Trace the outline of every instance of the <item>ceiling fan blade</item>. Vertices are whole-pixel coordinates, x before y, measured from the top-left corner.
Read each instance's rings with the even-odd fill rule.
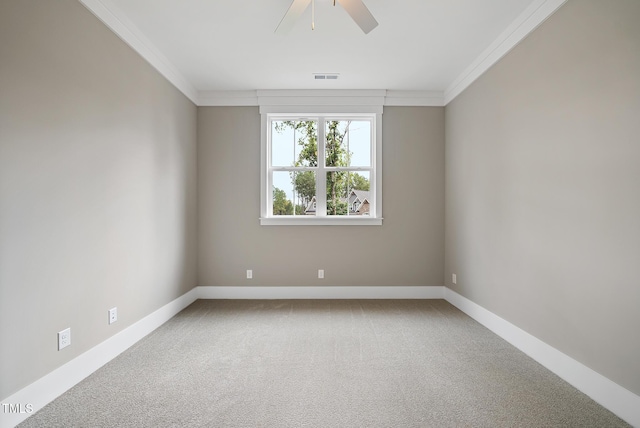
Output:
[[[310,4],[312,0],[293,0],[289,8],[281,21],[275,31],[276,34],[285,34],[289,32],[293,27],[298,19]]]
[[[378,25],[378,23],[365,5],[362,0],[337,0],[340,4],[363,31],[366,35]]]

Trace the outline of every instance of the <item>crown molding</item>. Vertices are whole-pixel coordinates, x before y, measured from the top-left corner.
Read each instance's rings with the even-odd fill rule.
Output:
[[[258,90],[247,90],[245,91],[199,91],[197,106],[259,106],[258,95]]]
[[[319,107],[324,106],[382,106],[384,103],[386,92],[385,90],[257,90],[259,106],[315,106]]]
[[[444,95],[442,91],[419,91],[397,90],[387,90],[384,106],[444,106]]]
[[[321,103],[331,97],[345,97],[345,102],[356,100],[364,105],[377,104],[381,96],[385,106],[445,106],[463,91],[564,4],[568,0],[536,0],[486,49],[452,82],[445,91],[355,90],[289,90],[209,91],[198,91],[192,84],[169,60],[160,50],[155,47],[133,23],[109,0],[79,0],[84,6],[149,63],[173,85],[198,106],[256,106],[267,103],[286,103],[296,105],[312,98]]]
[[[135,51],[141,56],[163,76],[196,105],[198,102],[198,92],[190,82],[143,34],[117,7],[108,0],[78,0],[83,5]]]
[[[347,105],[354,106],[444,106],[444,94],[440,91],[361,90],[249,90],[245,91],[199,91],[197,105],[204,106],[309,106]]]
[[[450,102],[461,93],[486,71],[497,62],[564,4],[568,0],[535,0],[524,12],[519,15],[509,27],[462,72],[449,86],[445,91],[444,96],[444,106]]]

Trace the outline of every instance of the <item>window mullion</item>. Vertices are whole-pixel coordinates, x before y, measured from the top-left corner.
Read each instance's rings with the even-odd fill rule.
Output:
[[[326,208],[327,204],[326,197],[326,181],[325,158],[325,117],[319,117],[317,126],[318,136],[317,147],[318,145],[318,167],[316,175],[316,200],[317,204],[316,211],[316,216],[326,217]]]

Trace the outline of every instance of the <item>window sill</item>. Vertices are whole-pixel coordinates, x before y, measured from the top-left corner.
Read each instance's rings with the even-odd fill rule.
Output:
[[[383,218],[364,218],[360,216],[342,217],[326,217],[302,216],[281,216],[279,217],[274,217],[260,218],[260,225],[265,226],[381,226]]]

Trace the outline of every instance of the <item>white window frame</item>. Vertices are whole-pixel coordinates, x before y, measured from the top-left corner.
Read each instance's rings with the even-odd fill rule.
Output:
[[[261,106],[261,207],[260,224],[265,226],[276,225],[382,225],[382,106],[295,106],[291,107],[283,106]],[[279,168],[271,166],[271,121],[279,119],[304,120],[321,120],[318,124],[318,141],[323,143],[318,145],[318,164],[316,178],[317,187],[316,198],[317,207],[315,216],[298,215],[294,216],[272,215],[272,173]],[[354,167],[328,167],[324,166],[324,120],[364,119],[371,121],[371,167],[364,168]],[[374,202],[370,201],[371,210],[368,216],[331,216],[326,214],[326,172],[332,170],[343,170],[356,171],[360,169],[370,171],[370,193]]]

